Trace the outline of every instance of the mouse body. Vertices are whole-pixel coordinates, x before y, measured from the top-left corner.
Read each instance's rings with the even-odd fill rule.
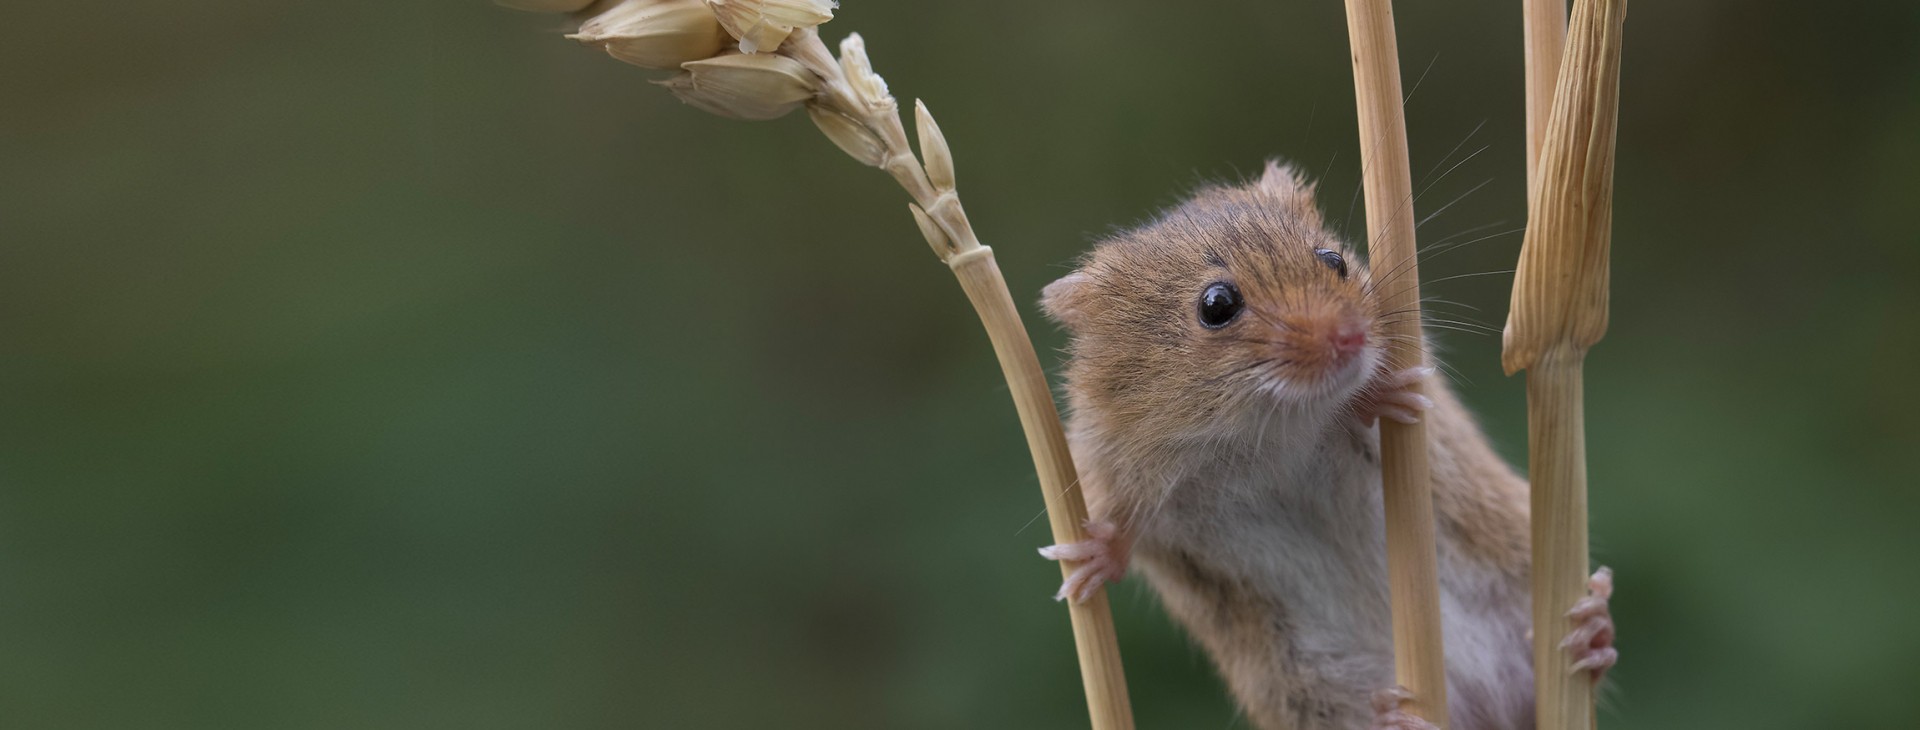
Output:
[[[1533,728],[1527,482],[1495,453],[1474,419],[1429,367],[1392,372],[1385,366],[1389,323],[1417,313],[1381,311],[1378,293],[1413,283],[1394,272],[1372,272],[1324,224],[1310,183],[1291,166],[1272,161],[1257,179],[1244,185],[1209,187],[1145,225],[1098,243],[1075,271],[1046,288],[1041,304],[1071,334],[1066,375],[1069,438],[1088,504],[1090,541],[1042,549],[1042,555],[1076,565],[1058,597],[1080,600],[1135,567],[1168,610],[1207,653],[1252,723],[1259,728],[1344,729],[1418,726],[1418,720],[1397,710],[1381,496],[1378,418],[1427,421],[1451,728],[1499,730]],[[1601,673],[1616,659],[1605,602],[1611,577],[1603,569],[1592,582],[1593,594],[1569,621],[1569,670]]]

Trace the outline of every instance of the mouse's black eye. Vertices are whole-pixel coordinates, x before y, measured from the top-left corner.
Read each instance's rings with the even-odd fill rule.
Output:
[[[1329,268],[1337,272],[1342,279],[1348,278],[1348,267],[1342,256],[1337,252],[1330,249],[1317,249],[1314,254]]]
[[[1221,328],[1232,322],[1239,314],[1244,306],[1241,294],[1233,284],[1225,282],[1217,282],[1207,286],[1202,295],[1198,307],[1200,323],[1205,327],[1211,329]]]

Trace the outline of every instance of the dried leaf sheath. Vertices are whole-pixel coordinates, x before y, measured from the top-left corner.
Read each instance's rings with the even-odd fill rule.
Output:
[[[1591,676],[1564,670],[1571,665],[1558,640],[1572,625],[1565,612],[1584,596],[1589,564],[1583,385],[1583,361],[1587,350],[1605,334],[1607,322],[1613,167],[1624,0],[1577,0],[1530,189],[1530,218],[1515,280],[1511,311],[1504,336],[1503,365],[1508,373],[1528,369],[1529,450],[1536,725],[1540,730],[1591,730],[1596,723]]]
[[[1625,0],[1581,0],[1576,6],[1536,180],[1530,191],[1531,215],[1524,239],[1504,341],[1503,364],[1509,374],[1528,367],[1548,348],[1569,347],[1582,353],[1604,335],[1607,323],[1613,166],[1618,99],[1619,55]]]

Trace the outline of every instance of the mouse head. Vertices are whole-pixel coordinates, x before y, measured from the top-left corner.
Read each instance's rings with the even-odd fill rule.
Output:
[[[1363,264],[1323,226],[1311,185],[1292,167],[1272,161],[1258,180],[1245,186],[1208,189],[1149,224],[1101,243],[1083,260],[1081,268],[1045,288],[1042,307],[1072,333],[1072,360],[1068,380],[1078,408],[1164,421],[1169,429],[1231,424],[1237,414],[1273,412],[1276,403],[1312,408],[1336,406],[1364,384],[1382,358],[1382,334]]]

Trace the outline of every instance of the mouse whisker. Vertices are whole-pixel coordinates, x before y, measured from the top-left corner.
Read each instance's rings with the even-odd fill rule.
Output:
[[[1278,412],[1281,405],[1284,401],[1278,398],[1275,398],[1260,426],[1256,433],[1256,437],[1254,441],[1256,445],[1265,443],[1264,437],[1268,426]]]
[[[1402,109],[1404,109],[1430,73],[1437,62],[1440,53],[1436,52],[1434,56],[1410,90],[1404,96],[1402,102]]]
[[[1262,321],[1286,331],[1297,331],[1297,328],[1275,315],[1269,313],[1259,306],[1248,306],[1246,311],[1250,312]]]
[[[1427,185],[1428,181],[1439,168],[1443,165],[1480,131],[1484,128],[1488,121],[1488,118],[1483,118],[1479,124],[1475,127],[1453,148],[1437,163],[1428,172],[1419,183],[1423,188]],[[1433,180],[1434,183],[1439,180]]]
[[[1217,384],[1242,374],[1255,368],[1263,366],[1274,362],[1276,358],[1265,358],[1234,369],[1226,373],[1206,380],[1208,384]]]
[[[1418,308],[1406,308],[1403,309],[1380,313],[1374,316],[1377,319],[1382,319],[1399,315],[1417,313],[1423,311]]]
[[[1504,225],[1507,221],[1499,220],[1463,229],[1447,235],[1435,240],[1427,242],[1428,248],[1443,245],[1471,235]],[[1523,227],[1514,231],[1524,231]]]
[[[1380,231],[1371,231],[1367,249],[1370,256],[1375,251],[1379,236],[1391,229],[1401,216],[1412,212],[1420,199],[1431,189],[1432,184],[1418,194],[1411,194],[1397,206]],[[1474,186],[1414,224],[1413,229],[1417,231],[1445,211],[1491,183],[1494,178],[1489,178]]]
[[[1463,307],[1475,311],[1481,311],[1480,308],[1460,301],[1448,299],[1436,294],[1429,294],[1418,301],[1422,304],[1435,304],[1457,306]]]
[[[1433,220],[1450,208],[1491,183],[1493,179],[1489,178],[1474,186],[1451,201],[1437,209],[1432,213],[1415,224],[1415,229],[1417,230]]]
[[[1450,208],[1491,183],[1493,179],[1489,178],[1474,186],[1417,222],[1413,227],[1416,232]],[[1416,236],[1416,255],[1408,258],[1395,266],[1396,271],[1390,271],[1377,278],[1382,281],[1389,280],[1400,273],[1398,269],[1409,267],[1413,263],[1427,260],[1431,256],[1422,254],[1418,249]],[[1420,196],[1411,196],[1406,202],[1397,208],[1384,228],[1391,228],[1402,213],[1411,211]],[[1383,231],[1374,233],[1368,242],[1367,250],[1370,258],[1376,249],[1379,235],[1384,235]]]
[[[1503,331],[1484,323],[1467,318],[1457,319],[1449,319],[1435,316],[1430,312],[1425,312],[1418,319],[1424,325],[1449,325],[1462,328],[1470,328],[1489,333],[1499,333]],[[1399,316],[1391,319],[1379,318],[1382,323],[1403,322],[1413,319],[1410,314]]]
[[[1491,145],[1483,145],[1478,149],[1471,153],[1449,168],[1437,178],[1430,183],[1426,183],[1419,193],[1415,197],[1417,198],[1430,190],[1454,171],[1464,164],[1488,149]]]
[[[1476,336],[1487,336],[1501,334],[1500,331],[1487,328],[1475,328],[1471,326],[1440,322],[1422,321],[1421,327],[1426,330],[1458,332]]]
[[[1378,315],[1377,318],[1400,317],[1407,317],[1417,313],[1424,318],[1444,322],[1449,320],[1438,318],[1442,316],[1457,317],[1462,322],[1483,327],[1491,327],[1488,323],[1480,321],[1472,315],[1455,312],[1444,312],[1435,310],[1431,308],[1422,309],[1408,308]],[[1457,303],[1443,301],[1442,304],[1452,305]]]
[[[1474,227],[1428,244],[1419,256],[1399,263],[1391,269],[1373,274],[1365,288],[1368,293],[1376,292],[1380,286],[1389,283],[1406,272],[1415,260],[1424,264],[1443,254],[1474,244],[1483,242],[1507,235],[1524,232],[1525,227],[1515,228],[1490,234],[1469,240],[1455,242],[1454,239],[1501,224],[1496,223]]]
[[[1415,283],[1394,292],[1393,297],[1402,294],[1409,290],[1416,289],[1420,287],[1459,279],[1486,276],[1510,274],[1514,273],[1517,269],[1503,269],[1491,271],[1475,272],[1451,275],[1427,281]],[[1467,305],[1430,296],[1419,301],[1423,303],[1432,302]],[[1382,298],[1391,298],[1384,295]],[[1478,308],[1470,307],[1477,311]]]
[[[1346,221],[1352,220],[1353,214],[1353,209],[1358,200],[1366,178],[1367,172],[1370,167],[1372,160],[1363,158],[1361,175],[1354,187],[1353,193],[1350,197],[1349,207],[1341,219],[1341,224],[1344,228]],[[1476,134],[1487,123],[1484,118],[1465,138],[1436,165],[1436,169],[1441,164],[1445,164],[1447,158],[1450,158],[1462,146]],[[1438,57],[1437,53],[1412,88],[1403,98],[1402,107],[1404,108],[1406,104],[1413,97],[1413,92],[1417,90],[1426,77],[1427,73],[1431,71],[1434,63]],[[1408,200],[1404,207],[1410,207],[1414,200]],[[1427,176],[1431,176],[1432,172],[1430,170]],[[1397,218],[1397,211],[1394,218]],[[1451,169],[1447,172],[1451,173]]]
[[[1435,296],[1430,296],[1422,299],[1420,303],[1424,306],[1438,307],[1442,306],[1451,307],[1459,307],[1466,310],[1480,314],[1483,310],[1479,307],[1462,302],[1447,299]]]
[[[1483,242],[1506,235],[1525,232],[1524,226],[1486,234],[1472,239],[1460,240],[1466,237],[1503,225],[1506,221],[1496,221],[1491,223],[1470,227],[1427,243],[1422,248],[1416,260],[1422,263],[1426,263],[1442,255],[1467,246]],[[1397,276],[1401,272],[1388,272]]]
[[[1426,362],[1436,366],[1449,375],[1450,379],[1469,385],[1473,384],[1472,380],[1438,356],[1437,351],[1426,341],[1404,335],[1385,334],[1379,336],[1383,341],[1404,343],[1409,347],[1422,353]]]
[[[1427,329],[1442,331],[1449,331],[1478,336],[1487,336],[1501,334],[1498,330],[1471,327],[1431,322],[1425,322],[1421,325]]]
[[[1478,327],[1484,329],[1496,329],[1490,325],[1477,319],[1472,315],[1458,312],[1442,311],[1431,308],[1424,310],[1412,308],[1381,313],[1374,316],[1375,323],[1388,324],[1413,320],[1417,317],[1422,323],[1436,323],[1457,324]],[[1473,309],[1478,310],[1467,305],[1460,305]],[[1449,319],[1445,317],[1455,317],[1459,319]],[[1449,302],[1442,303],[1453,304]]]

